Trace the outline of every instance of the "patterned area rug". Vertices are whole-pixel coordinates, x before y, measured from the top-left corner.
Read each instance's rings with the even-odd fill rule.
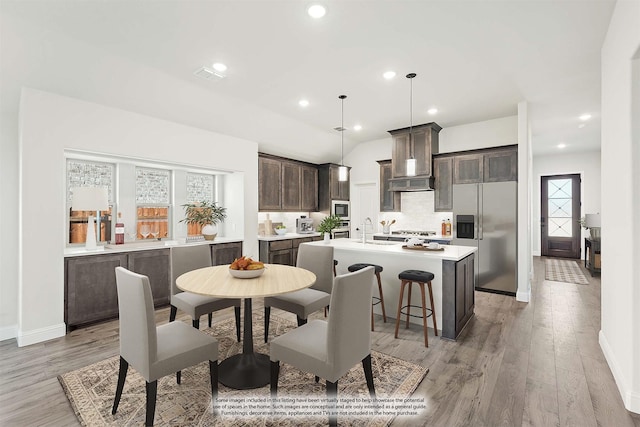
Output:
[[[204,363],[182,371],[182,384],[178,386],[174,374],[158,380],[158,396],[154,422],[156,426],[325,426],[328,422],[326,416],[290,417],[285,414],[245,415],[239,411],[212,411],[208,362]],[[87,426],[117,426],[144,425],[145,413],[145,381],[134,369],[129,369],[117,415],[110,415],[117,381],[119,357],[117,356],[59,376],[59,380],[81,424]],[[428,369],[378,352],[372,351],[372,362],[376,395],[382,401],[410,399],[413,392],[428,372]],[[281,364],[278,397],[285,399],[306,398],[310,401],[324,398],[326,394],[323,380],[316,384],[313,375],[302,372],[286,364]],[[219,340],[219,360],[241,352],[242,344],[235,341],[235,324],[233,318],[213,324],[212,328],[202,330]],[[338,398],[364,401],[369,397],[361,363],[339,380]],[[239,402],[246,405],[252,402],[266,402],[269,395],[269,386],[252,390],[234,390],[219,384],[219,401],[233,401],[236,409]],[[353,426],[387,426],[399,412],[395,411],[378,411],[376,416],[338,416],[338,423]],[[253,321],[255,350],[265,354],[269,353],[268,344],[263,343],[264,324],[263,315],[256,310]],[[272,315],[269,329],[273,336],[278,336],[296,327],[294,322]]]
[[[578,263],[578,261],[552,258],[546,258],[545,263],[546,274],[545,276],[546,280],[588,285],[589,282],[582,272]]]

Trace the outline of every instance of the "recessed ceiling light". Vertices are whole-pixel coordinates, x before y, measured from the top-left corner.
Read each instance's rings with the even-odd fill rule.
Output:
[[[561,143],[557,145],[557,148],[562,149],[563,149],[567,146],[565,145],[567,144]]]
[[[396,76],[396,72],[392,71],[387,71],[383,73],[383,77],[388,80],[392,79]]]
[[[362,128],[362,126],[358,124],[357,124],[353,126],[353,130],[356,131],[360,131]]]
[[[321,18],[326,15],[326,9],[324,6],[317,4],[310,6],[307,11],[310,16],[316,19]]]
[[[592,116],[589,114],[584,114],[579,117],[579,118],[581,121],[585,121],[589,120]]]
[[[225,64],[221,63],[214,63],[212,66],[214,70],[221,72],[223,72],[227,70],[227,66]]]
[[[309,105],[309,101],[305,99],[300,99],[302,100],[299,100],[298,104],[302,107],[307,107]]]
[[[438,111],[438,109],[434,107],[435,108],[429,108],[431,109],[427,110],[428,114],[433,115],[435,115]]]
[[[582,123],[578,125],[578,129],[579,127],[580,129],[585,127],[586,125],[583,123]]]

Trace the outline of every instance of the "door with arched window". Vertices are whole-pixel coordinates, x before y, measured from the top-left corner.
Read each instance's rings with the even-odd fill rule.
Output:
[[[580,258],[580,226],[579,222],[581,201],[580,185],[581,179],[579,174],[566,174],[568,175],[541,176],[541,254],[545,256],[569,258]]]

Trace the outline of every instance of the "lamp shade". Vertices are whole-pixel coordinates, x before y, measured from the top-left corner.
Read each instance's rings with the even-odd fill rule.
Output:
[[[586,214],[585,217],[585,226],[588,228],[592,228],[601,227],[601,225],[600,214]]]
[[[72,209],[78,211],[92,211],[105,210],[109,209],[108,192],[106,187],[76,187],[72,189]]]

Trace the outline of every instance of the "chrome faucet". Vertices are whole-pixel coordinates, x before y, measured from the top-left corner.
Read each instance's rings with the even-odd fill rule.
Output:
[[[370,217],[368,217],[363,221],[362,228],[362,242],[365,243],[366,243],[366,229],[368,223],[371,227],[372,225],[372,221]]]

